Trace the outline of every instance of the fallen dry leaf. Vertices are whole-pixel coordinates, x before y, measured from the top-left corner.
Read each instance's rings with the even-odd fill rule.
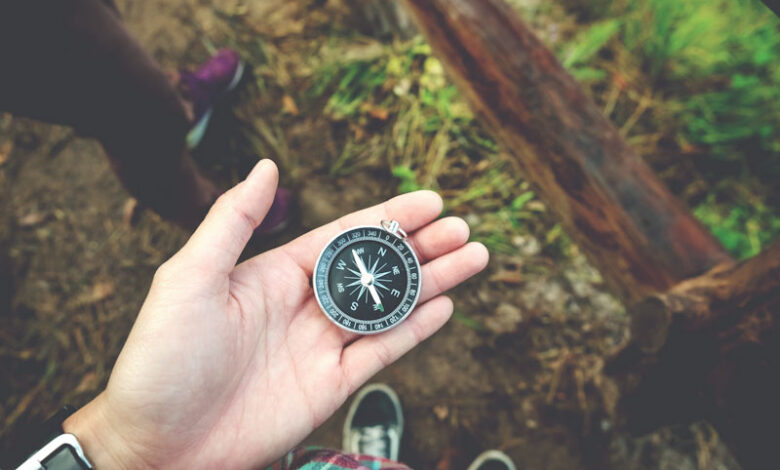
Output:
[[[282,107],[284,111],[296,117],[299,113],[299,110],[293,98],[289,95],[284,95],[282,98]]]
[[[13,148],[13,144],[14,144],[12,139],[8,139],[0,145],[0,166],[7,162],[10,157],[11,152]]]
[[[115,290],[115,286],[113,282],[109,281],[103,281],[95,283],[89,291],[81,294],[71,301],[68,305],[69,308],[76,308],[92,304],[104,300],[112,295]]]
[[[385,108],[378,107],[374,107],[369,110],[369,115],[374,118],[380,120],[384,121],[388,119],[389,115],[389,111]]]
[[[46,214],[39,212],[32,212],[25,215],[18,219],[18,223],[20,227],[31,227],[40,224],[46,218]]]
[[[520,284],[523,282],[523,278],[522,273],[518,271],[506,270],[499,270],[494,274],[490,276],[489,281],[492,282],[503,282],[511,284]]]
[[[96,380],[96,376],[95,372],[89,372],[84,375],[78,386],[74,389],[75,393],[80,393],[88,391],[95,390],[97,385]]]
[[[123,205],[122,212],[122,222],[125,227],[130,227],[137,221],[138,215],[140,212],[139,207],[138,200],[134,198],[128,198]]]

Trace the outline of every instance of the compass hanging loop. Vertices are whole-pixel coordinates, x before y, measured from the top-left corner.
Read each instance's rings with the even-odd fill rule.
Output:
[[[400,239],[405,240],[408,236],[406,232],[402,229],[397,221],[393,220],[387,221],[389,220],[382,220],[381,223],[382,228],[391,233]]]

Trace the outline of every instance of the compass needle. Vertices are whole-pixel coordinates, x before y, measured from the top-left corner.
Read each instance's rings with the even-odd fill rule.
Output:
[[[380,298],[375,287],[372,285],[368,285],[368,289],[371,294],[371,295],[374,300],[375,304],[382,306],[382,303]]]

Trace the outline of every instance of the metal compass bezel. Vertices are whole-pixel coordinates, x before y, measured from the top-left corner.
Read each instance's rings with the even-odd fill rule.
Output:
[[[422,285],[422,276],[419,258],[410,245],[406,240],[406,233],[393,221],[383,221],[379,226],[362,225],[351,227],[339,233],[327,242],[317,258],[312,276],[312,285],[318,305],[325,316],[340,328],[353,333],[364,335],[378,334],[391,329],[406,320],[415,308],[418,302]],[[373,241],[381,243],[392,249],[402,260],[407,261],[409,254],[413,260],[411,268],[408,262],[404,262],[403,268],[407,270],[407,285],[404,293],[404,297],[396,309],[377,320],[367,321],[356,319],[340,309],[331,295],[329,282],[332,263],[342,251],[351,245],[361,241]],[[377,231],[379,234],[375,236],[364,235],[358,238],[347,239],[341,247],[333,248],[340,238],[357,230]],[[390,238],[404,246],[404,252],[399,251],[397,247],[384,238],[385,234],[393,238]],[[411,274],[415,269],[418,274],[416,281],[416,294],[410,294],[414,281]],[[403,313],[403,307],[409,304],[407,311]],[[395,233],[384,227],[397,229]],[[365,329],[360,329],[360,325],[365,325]],[[333,247],[332,253],[327,252]],[[327,255],[329,258],[322,262]]]

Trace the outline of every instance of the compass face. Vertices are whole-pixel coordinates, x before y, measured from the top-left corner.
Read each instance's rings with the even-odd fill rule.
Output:
[[[416,304],[420,289],[420,265],[413,251],[405,241],[384,229],[376,227],[357,227],[341,233],[325,247],[316,265],[313,284],[316,296],[321,308],[329,318],[342,328],[362,334],[379,333],[395,326],[408,316]]]

